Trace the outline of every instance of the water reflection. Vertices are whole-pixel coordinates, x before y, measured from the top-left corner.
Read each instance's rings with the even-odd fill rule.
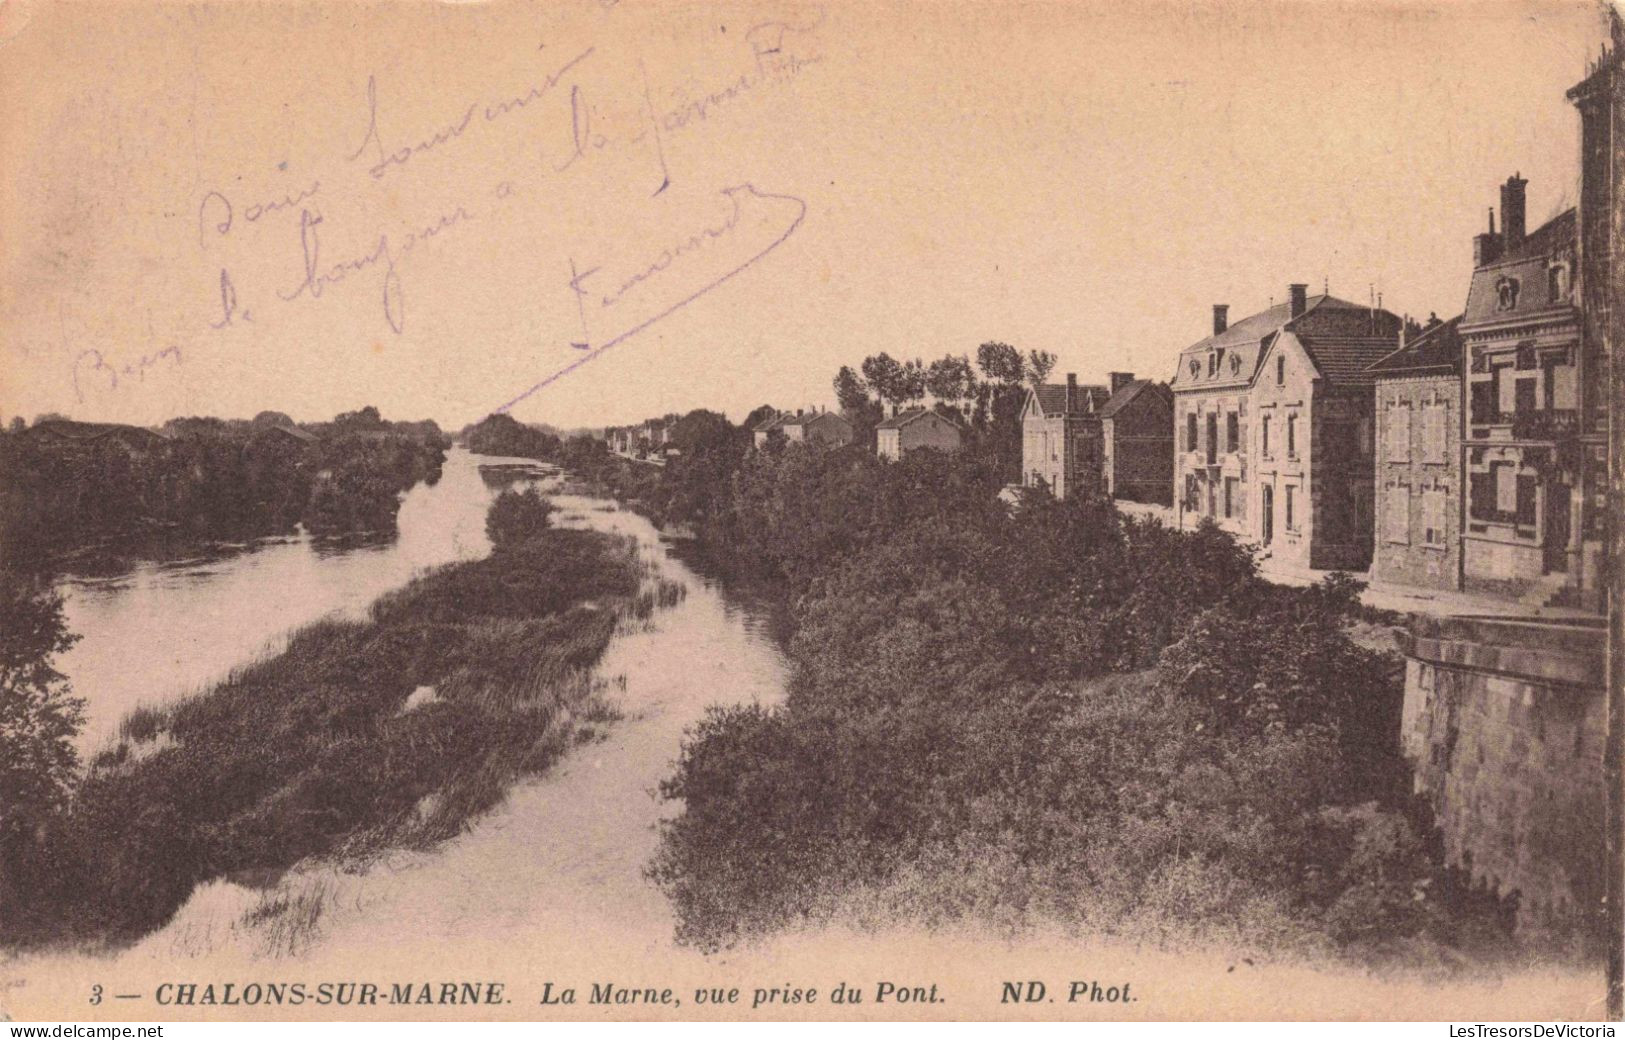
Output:
[[[477,456],[459,448],[449,452],[439,483],[414,487],[402,500],[396,537],[317,541],[307,537],[280,537],[245,546],[223,547],[160,563],[141,563],[113,578],[73,576],[61,581],[70,629],[82,638],[57,664],[87,703],[87,724],[78,742],[82,752],[93,752],[115,737],[119,721],[138,705],[162,704],[209,687],[242,665],[281,649],[292,632],[324,616],[361,617],[372,602],[428,567],[485,556],[491,549],[483,527],[488,504],[501,487],[533,482],[559,506],[556,522],[629,535],[669,575],[704,590],[668,621],[683,628],[683,638],[736,658],[735,662],[771,690],[782,681],[780,650],[784,629],[776,597],[746,581],[723,581],[690,542],[666,543],[647,520],[604,499],[581,494],[556,469],[528,460]]]

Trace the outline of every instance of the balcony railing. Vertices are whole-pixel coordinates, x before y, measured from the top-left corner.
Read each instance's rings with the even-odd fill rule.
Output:
[[[1576,436],[1579,431],[1579,413],[1574,408],[1557,410],[1516,412],[1511,414],[1512,434],[1515,439],[1544,440],[1555,440]]]

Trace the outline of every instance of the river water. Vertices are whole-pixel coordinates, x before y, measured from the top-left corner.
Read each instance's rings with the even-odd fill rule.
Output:
[[[116,738],[119,722],[137,706],[162,704],[198,692],[228,676],[232,670],[283,648],[289,635],[313,621],[330,616],[360,617],[379,596],[404,584],[428,567],[486,556],[490,547],[484,531],[485,512],[496,491],[481,478],[480,465],[530,463],[475,455],[457,447],[448,453],[441,478],[435,485],[420,484],[407,492],[399,512],[397,538],[368,544],[322,542],[305,536],[268,540],[201,558],[143,563],[116,577],[66,577],[60,582],[69,628],[81,638],[56,664],[86,703],[86,724],[78,740],[81,753],[92,754]],[[660,559],[667,554],[652,524],[603,500],[567,496],[568,522],[633,535]],[[754,633],[745,645],[773,660],[777,655],[762,611],[729,607],[727,621]],[[678,578],[705,584],[682,563],[670,562],[685,572]]]

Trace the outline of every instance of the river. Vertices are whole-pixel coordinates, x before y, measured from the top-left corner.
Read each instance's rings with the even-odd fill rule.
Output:
[[[69,627],[80,639],[56,664],[86,703],[86,724],[77,741],[82,754],[92,754],[115,739],[120,721],[138,706],[163,704],[199,692],[260,657],[280,651],[291,633],[326,616],[362,616],[373,601],[431,567],[485,556],[491,547],[484,531],[485,513],[496,492],[481,476],[480,465],[526,466],[528,460],[502,459],[451,449],[437,484],[419,484],[404,495],[395,538],[367,543],[321,541],[307,536],[270,539],[200,557],[140,564],[114,577],[69,576],[59,581]],[[565,496],[566,522],[632,535],[660,558],[667,552],[648,521],[605,500]],[[767,617],[746,600],[743,609],[729,603],[720,624],[738,624],[751,635],[750,652],[777,659]],[[692,586],[707,583],[688,567],[672,560]],[[541,483],[556,486],[556,476]]]

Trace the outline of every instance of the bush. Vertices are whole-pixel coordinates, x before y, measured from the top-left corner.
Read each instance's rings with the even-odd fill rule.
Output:
[[[486,531],[495,552],[502,552],[519,545],[549,528],[554,506],[532,487],[522,491],[507,489],[500,493],[489,508],[486,520]]]

